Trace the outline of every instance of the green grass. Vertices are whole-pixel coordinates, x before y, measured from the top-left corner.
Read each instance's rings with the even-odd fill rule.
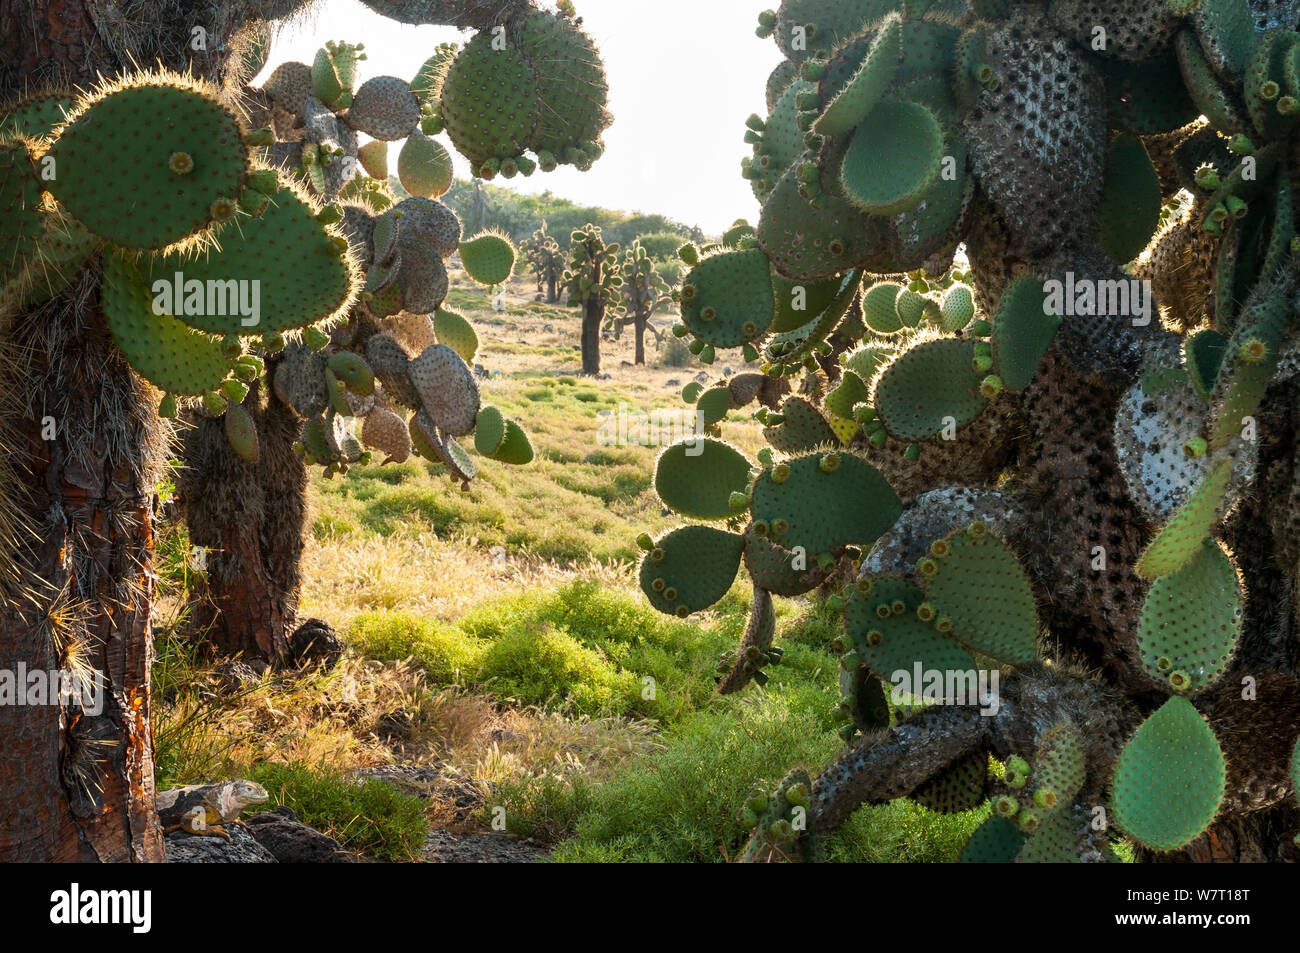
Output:
[[[429,824],[423,813],[424,805],[418,798],[400,793],[387,784],[373,780],[361,782],[331,774],[323,765],[313,770],[301,764],[266,764],[253,768],[251,779],[263,785],[271,796],[263,810],[282,804],[292,808],[300,821],[336,839],[346,848],[363,851],[381,860],[399,861],[415,859],[424,845]]]
[[[681,621],[656,612],[635,594],[604,589],[589,581],[575,581],[553,592],[525,592],[481,607],[449,625],[410,613],[364,613],[354,618],[346,636],[350,644],[365,655],[387,662],[413,657],[436,686],[458,684],[475,691],[488,691],[504,701],[554,707],[593,717],[615,715],[677,721],[688,713],[716,703],[713,690],[715,669],[720,654],[735,644],[745,623],[746,602],[740,584],[702,623]],[[790,639],[783,664],[771,670],[773,689],[795,681],[834,685],[834,659],[821,648]]]

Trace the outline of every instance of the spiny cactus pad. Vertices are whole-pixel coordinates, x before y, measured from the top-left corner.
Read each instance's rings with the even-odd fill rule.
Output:
[[[339,252],[337,230],[320,224],[314,206],[293,187],[281,187],[260,217],[241,217],[214,232],[214,247],[166,253],[152,258],[144,269],[150,288],[161,282],[171,288],[172,314],[195,329],[217,334],[262,335],[269,332],[297,329],[333,318],[351,303],[356,275],[350,261]],[[245,305],[257,300],[257,314],[247,314],[233,301],[236,296]],[[181,275],[182,285],[176,288],[176,276]]]
[[[950,420],[958,427],[971,423],[985,408],[989,400],[980,393],[981,375],[973,369],[974,343],[968,340],[941,338],[920,343],[903,352],[889,364],[876,380],[873,406],[891,436],[903,441],[918,441],[936,436]]]
[[[147,75],[110,86],[82,101],[50,150],[56,172],[47,187],[69,212],[93,232],[127,248],[158,249],[200,232],[215,220],[214,206],[223,201],[234,203],[241,193],[246,179],[248,156],[236,117],[217,101],[216,91],[185,78]],[[186,168],[173,159],[180,154],[190,157]]]
[[[456,437],[472,433],[481,404],[478,386],[472,371],[452,348],[440,344],[428,347],[418,356],[410,361],[407,372],[411,382],[420,395],[422,406],[436,427],[443,432]]]
[[[1242,592],[1235,565],[1216,540],[1205,539],[1195,554],[1178,569],[1155,580],[1144,603],[1138,633],[1138,647],[1143,668],[1150,676],[1173,690],[1191,693],[1206,687],[1221,675],[1234,655],[1243,621]],[[1170,684],[1173,673],[1180,673],[1175,684]]]
[[[478,337],[472,325],[459,313],[440,307],[433,316],[432,326],[438,342],[452,348],[468,364],[472,363],[477,353],[479,342]]]
[[[477,166],[490,159],[501,160],[520,156],[528,146],[538,120],[541,101],[536,75],[520,49],[509,43],[499,50],[492,34],[485,32],[475,36],[457,55],[442,85],[441,112],[448,134],[457,150]]]
[[[951,814],[964,812],[978,807],[987,800],[989,786],[988,755],[982,751],[978,751],[960,760],[939,775],[917,788],[909,795],[910,799],[937,813]]]
[[[768,260],[761,250],[755,249],[725,251],[706,258],[690,271],[684,280],[681,309],[684,324],[700,339],[718,348],[736,347],[760,337],[771,324],[777,309]],[[687,288],[693,289],[688,297]]]
[[[744,536],[705,526],[687,525],[674,530],[659,539],[643,559],[640,570],[640,586],[653,606],[661,612],[682,615],[701,610],[715,603],[730,589],[739,568],[744,542]]]
[[[1201,544],[1215,523],[1231,476],[1231,461],[1221,457],[1213,465],[1201,483],[1169,521],[1150,542],[1134,569],[1141,578],[1152,579],[1169,574],[1180,568],[1199,551]]]
[[[586,157],[574,153],[585,153],[598,143],[611,118],[606,108],[608,88],[604,70],[594,42],[570,17],[539,11],[529,15],[523,22],[520,41],[524,56],[535,72],[538,93],[542,102],[536,126],[529,140],[529,146],[538,156],[548,153],[560,162],[586,162]]]
[[[1211,823],[1224,796],[1226,771],[1223,751],[1204,717],[1183,697],[1173,697],[1146,719],[1120,753],[1112,782],[1112,802],[1115,821],[1124,831],[1156,851],[1171,851],[1187,845]]]
[[[916,612],[925,600],[922,590],[906,580],[883,577],[871,580],[870,591],[865,594],[856,587],[851,592],[844,610],[845,631],[852,643],[852,651],[861,662],[900,692],[918,697],[932,697],[954,701],[961,687],[951,673],[975,673],[978,667],[973,656],[948,635],[937,631],[933,620],[924,622]],[[917,665],[921,668],[921,684],[914,683]]]
[[[235,362],[223,353],[220,339],[193,330],[171,315],[154,313],[152,293],[133,261],[122,253],[110,252],[104,255],[103,311],[115,342],[133,368],[144,378],[165,392],[180,395],[199,395],[216,389]]]
[[[418,130],[412,130],[399,153],[397,168],[399,179],[403,187],[414,196],[428,198],[438,198],[447,192],[455,180],[451,156],[443,145],[435,139],[429,138]]]
[[[748,492],[750,462],[741,452],[725,442],[711,438],[697,437],[670,445],[660,455],[656,464],[654,483],[656,491],[665,505],[684,516],[696,519],[713,520],[733,517],[737,511],[728,503],[732,493]]]
[[[1112,141],[1108,157],[1100,209],[1099,244],[1117,263],[1125,263],[1137,257],[1147,245],[1157,229],[1162,201],[1160,181],[1141,138],[1121,132]]]
[[[934,113],[921,104],[897,100],[887,100],[878,104],[856,130],[840,171],[840,180],[847,198],[862,210],[879,215],[893,215],[914,208],[939,179],[944,143],[943,131]]]
[[[513,271],[516,258],[516,250],[508,238],[501,234],[489,232],[480,235],[469,241],[460,243],[459,248],[461,259],[467,273],[477,282],[487,285],[493,285],[505,282]]]
[[[980,824],[963,848],[960,859],[962,863],[1009,863],[1015,860],[1028,837],[1011,820],[993,814]]]
[[[783,419],[779,424],[772,424],[764,428],[763,436],[775,449],[788,453],[802,453],[819,446],[837,443],[835,435],[820,412],[804,398],[792,396],[782,404],[780,413]]]
[[[1048,298],[1037,278],[1027,275],[1014,280],[1001,299],[993,321],[992,345],[996,371],[1009,390],[1022,390],[1033,378],[1043,355],[1051,343],[1062,321],[1062,316],[1044,313]]]
[[[1009,665],[1028,664],[1036,659],[1037,614],[1032,589],[1017,559],[1004,542],[978,523],[945,537],[946,554],[933,560],[938,569],[924,580],[925,595],[939,613],[948,615],[952,619],[954,636],[975,651]]]
[[[871,46],[856,72],[828,104],[813,126],[814,131],[821,135],[836,136],[848,133],[866,118],[885,93],[902,59],[903,24],[900,17],[892,16],[882,24],[871,40]],[[823,87],[823,95],[828,91]]]

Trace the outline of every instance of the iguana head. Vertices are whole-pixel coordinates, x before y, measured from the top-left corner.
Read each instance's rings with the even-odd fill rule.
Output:
[[[234,783],[233,798],[245,806],[264,803],[269,799],[268,792],[260,785],[254,782],[246,780],[239,780]]]

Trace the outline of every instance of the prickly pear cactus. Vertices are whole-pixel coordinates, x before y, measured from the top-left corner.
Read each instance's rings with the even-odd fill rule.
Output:
[[[613,320],[622,310],[623,292],[622,259],[618,243],[605,244],[599,225],[588,225],[572,232],[567,267],[561,278],[569,306],[582,308],[582,354],[583,374],[598,374],[600,337],[607,319]]]
[[[651,318],[663,307],[669,306],[672,301],[670,285],[659,273],[654,261],[640,244],[634,241],[625,253],[622,263],[622,313],[614,317],[606,326],[618,339],[624,326],[631,324],[635,335],[635,364],[645,364],[644,334],[647,329],[652,330],[658,340],[659,333],[650,323]]]
[[[1173,852],[1195,859],[1283,859],[1297,828],[1293,753],[1300,728],[1295,653],[1286,647],[1296,608],[1296,335],[1300,252],[1295,212],[1300,32],[1294,9],[1250,0],[1135,0],[1122,7],[1061,0],[1017,3],[787,0],[758,20],[786,57],[767,83],[768,115],[748,119],[743,170],[763,208],[755,228],[735,228],[714,246],[684,248],[679,334],[707,364],[729,348],[796,393],[756,411],[770,446],[752,459],[725,441],[726,416],[763,392],[727,381],[687,389],[711,431],[700,454],[669,446],[658,459],[654,484],[664,504],[691,521],[656,538],[643,534],[642,590],[656,609],[687,618],[726,594],[743,566],[755,591],[749,629],[719,666],[718,691],[759,690],[782,653],[775,643],[773,597],[819,593],[843,617],[837,722],[847,747],[831,765],[800,765],[768,795],[762,778],[740,812],[754,832],[740,860],[816,860],[822,840],[863,804],[907,796],[935,810],[992,809],[963,852],[966,862],[1110,861],[1125,837],[1142,860]],[[1290,703],[1254,702],[1275,684]]]
[[[553,304],[559,301],[559,292],[567,261],[565,254],[558,241],[547,232],[547,223],[543,222],[541,227],[530,237],[521,244],[521,251],[537,279],[537,290],[544,293],[546,303]]]

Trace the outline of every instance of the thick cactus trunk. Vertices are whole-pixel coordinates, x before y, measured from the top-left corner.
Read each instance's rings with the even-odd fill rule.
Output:
[[[253,386],[244,402],[257,422],[260,450],[259,463],[248,464],[230,449],[221,420],[200,419],[186,435],[181,456],[185,467],[178,478],[178,499],[194,545],[205,548],[206,581],[190,607],[193,634],[214,654],[281,663],[289,656],[289,639],[296,616],[305,512],[306,473],[302,462],[291,450],[299,427],[291,411],[272,395],[264,409],[260,407],[260,388]]]
[[[638,315],[635,322],[635,356],[634,361],[636,365],[644,365],[646,362],[644,342],[644,337],[648,322],[647,318]]]
[[[583,303],[582,344],[582,374],[595,375],[600,374],[600,353],[601,331],[604,321],[605,305],[604,300],[597,295],[592,295]]]
[[[153,656],[150,608],[154,594],[152,512],[163,440],[149,396],[117,352],[98,308],[97,277],[88,274],[61,298],[14,323],[13,341],[26,357],[10,364],[25,405],[17,412],[18,455],[30,469],[26,494],[9,499],[14,515],[31,532],[9,539],[22,593],[0,617],[0,668],[8,672],[81,672],[95,689],[85,705],[66,698],[26,699],[26,704],[0,704],[0,804],[0,861],[162,861],[164,844],[153,808],[154,776],[149,672]]]

